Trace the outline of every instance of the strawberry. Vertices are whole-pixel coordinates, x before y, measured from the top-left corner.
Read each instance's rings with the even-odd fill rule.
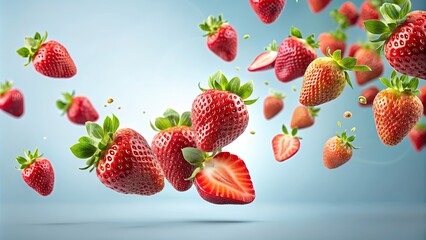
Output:
[[[357,59],[357,64],[360,65],[365,65],[369,66],[372,70],[373,71],[363,72],[355,72],[355,74],[356,82],[360,85],[364,85],[369,82],[379,77],[383,74],[384,70],[384,65],[382,60],[379,54],[374,50],[370,48],[360,48],[356,53],[354,57]]]
[[[151,127],[158,132],[154,137],[151,145],[153,151],[157,158],[166,178],[175,189],[179,191],[185,191],[191,188],[193,183],[192,180],[184,180],[190,177],[195,168],[184,159],[182,153],[182,149],[186,147],[196,147],[193,130],[191,128],[191,119],[190,112],[185,112],[180,116],[177,112],[172,109],[167,109],[164,113],[164,117],[160,117],[155,120],[155,126],[151,123]]]
[[[302,104],[306,106],[316,106],[335,99],[341,94],[347,82],[352,87],[349,75],[345,70],[360,71],[367,71],[371,70],[368,66],[356,65],[356,58],[347,58],[341,59],[341,50],[336,50],[332,56],[329,50],[328,53],[328,57],[318,58],[309,65],[305,73],[300,94],[299,101]]]
[[[409,135],[408,135],[411,142],[416,152],[420,152],[422,149],[426,144],[426,124],[422,123],[417,123],[414,128],[410,131]]]
[[[250,204],[255,198],[255,193],[249,172],[243,160],[236,155],[226,152],[214,153],[210,156],[196,148],[184,148],[182,151],[185,158],[188,162],[196,167],[193,174],[189,179],[195,179],[194,184],[200,196],[206,201],[215,204]]]
[[[308,0],[309,7],[310,7],[313,13],[318,13],[325,9],[331,2],[333,0]]]
[[[366,89],[361,93],[361,97],[365,98],[361,101],[359,103],[360,106],[369,106],[373,105],[373,103],[374,99],[379,92],[379,88],[376,87],[376,86],[372,86]]]
[[[302,76],[306,70],[308,66],[317,56],[315,49],[318,47],[318,43],[315,42],[314,35],[311,35],[305,39],[302,39],[302,35],[300,31],[295,27],[291,27],[291,32],[289,37],[283,40],[278,50],[278,54],[277,58],[275,62],[275,74],[278,80],[282,82],[288,82],[293,80]]]
[[[252,8],[256,14],[263,23],[268,24],[273,23],[280,15],[285,6],[286,0],[249,0],[249,2]]]
[[[383,84],[388,87],[388,88],[378,93],[373,102],[373,110],[377,132],[382,142],[386,145],[393,146],[399,144],[421,118],[423,111],[423,106],[419,98],[414,96],[420,92],[417,89],[418,83],[418,79],[416,78],[409,80],[408,76],[403,75],[398,78],[396,71],[393,71],[391,77],[391,81],[385,78],[380,78]]]
[[[291,124],[290,126],[292,129],[295,128],[301,129],[306,128],[312,126],[315,122],[315,117],[317,117],[318,113],[320,110],[320,108],[308,107],[301,105],[295,108],[292,115]]]
[[[301,138],[296,136],[297,132],[297,128],[292,129],[292,133],[289,133],[285,125],[282,125],[282,128],[283,134],[278,134],[273,137],[272,142],[272,146],[275,159],[279,162],[282,162],[290,158],[295,155],[298,151],[300,147],[300,140]]]
[[[342,55],[344,55],[346,47],[346,43],[347,35],[339,29],[337,29],[337,32],[323,33],[319,35],[319,44],[320,50],[326,57],[327,53],[327,50],[329,47],[331,52],[335,52],[337,50],[341,50]]]
[[[18,118],[22,116],[24,112],[24,97],[22,93],[19,89],[14,88],[12,90],[13,82],[6,81],[4,84],[0,84],[0,109],[13,116]]]
[[[128,194],[151,195],[158,193],[164,188],[164,176],[157,159],[144,137],[132,129],[128,128],[117,130],[119,126],[119,120],[114,114],[112,118],[106,117],[103,123],[103,127],[93,122],[86,122],[86,127],[89,137],[85,136],[81,137],[78,143],[69,148],[77,158],[83,159],[87,159],[86,166],[80,170],[90,169],[91,172],[95,169],[99,180],[107,187],[121,193]]]
[[[263,110],[265,118],[268,120],[279,114],[284,107],[284,103],[283,100],[286,96],[284,94],[277,92],[271,90],[270,93],[271,95],[266,97],[264,101],[264,106]]]
[[[423,114],[425,117],[426,115],[426,86],[424,86],[420,88],[420,95],[418,96],[422,103],[424,107]]]
[[[355,135],[348,137],[345,130],[341,135],[337,134],[337,135],[327,140],[324,147],[323,154],[323,163],[325,167],[329,169],[333,169],[339,167],[347,162],[351,159],[352,155],[352,149],[359,149],[351,144],[355,139]]]
[[[66,101],[57,100],[56,104],[59,109],[63,111],[64,115],[66,113],[69,120],[76,124],[80,124],[84,125],[88,121],[98,121],[99,116],[96,110],[92,105],[88,98],[83,96],[74,96],[75,92],[71,93],[62,93]]]
[[[222,14],[217,19],[213,16],[209,16],[206,21],[199,25],[202,30],[208,32],[203,36],[207,37],[207,45],[210,50],[218,56],[225,61],[229,62],[234,60],[237,54],[238,39],[236,30],[229,24],[228,24],[226,20],[222,20]]]
[[[49,160],[45,158],[42,158],[43,154],[39,154],[37,148],[33,154],[29,151],[24,151],[25,157],[19,155],[16,159],[20,165],[20,170],[22,170],[21,174],[23,179],[27,184],[29,186],[42,196],[47,196],[52,193],[54,186],[54,171],[52,166]]]
[[[361,4],[360,12],[357,23],[357,26],[363,29],[365,29],[364,25],[364,21],[371,20],[378,20],[380,19],[380,15],[376,5],[372,3],[369,1],[364,1],[362,5]]]
[[[365,26],[369,32],[376,34],[381,34],[379,38],[372,42],[385,42],[381,47],[384,51],[385,57],[391,66],[397,71],[402,74],[419,78],[426,79],[426,42],[425,38],[426,34],[426,11],[415,11],[408,13],[411,8],[411,2],[407,0],[400,9],[398,5],[387,3],[383,4],[380,10],[384,19],[389,23],[387,24],[381,21],[374,20],[366,21]]]
[[[275,63],[277,56],[277,45],[275,39],[269,46],[264,49],[268,52],[264,52],[258,55],[250,65],[248,68],[248,71],[253,72],[267,70],[274,68]]]
[[[354,57],[357,51],[363,47],[359,44],[352,44],[351,46],[350,44],[348,55],[348,57]]]
[[[334,9],[330,14],[336,21],[339,25],[341,28],[345,29],[356,24],[358,19],[359,14],[358,11],[357,7],[352,2],[348,1],[344,3],[343,3],[339,9]]]
[[[33,38],[29,37],[25,38],[25,46],[17,50],[17,52],[21,57],[28,58],[28,62],[24,65],[27,66],[32,60],[35,70],[43,75],[54,78],[71,78],[77,73],[77,69],[72,59],[67,50],[64,46],[57,42],[52,40],[45,42],[47,38],[47,31],[42,38],[38,31]]]
[[[213,152],[218,150],[231,143],[245,131],[249,121],[249,116],[246,105],[252,104],[258,99],[252,100],[245,100],[253,93],[253,81],[250,81],[240,87],[240,79],[236,76],[228,82],[227,78],[219,71],[208,79],[210,90],[199,88],[204,92],[197,96],[192,105],[191,118],[195,135],[197,148],[206,152]]]

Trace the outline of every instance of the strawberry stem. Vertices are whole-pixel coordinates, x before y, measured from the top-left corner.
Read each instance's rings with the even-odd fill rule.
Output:
[[[419,83],[419,79],[417,78],[413,78],[409,79],[409,77],[405,75],[400,75],[402,76],[398,77],[397,73],[394,69],[391,75],[391,80],[390,80],[386,78],[380,78],[381,82],[387,87],[396,91],[402,93],[412,94],[417,96],[421,93],[420,92],[417,88]]]
[[[33,154],[29,150],[27,151],[24,150],[24,156],[25,157],[21,156],[16,157],[16,159],[20,165],[21,165],[19,169],[21,170],[26,168],[35,162],[36,160],[37,159],[43,156],[45,154],[39,154],[38,152],[38,148],[36,148]]]
[[[199,28],[202,30],[207,32],[204,36],[209,36],[214,35],[221,26],[227,22],[227,20],[223,20],[222,17],[222,15],[219,15],[217,19],[213,16],[209,16],[203,23],[199,24]]]
[[[185,112],[181,114],[183,115],[179,115],[179,113],[174,110],[170,108],[169,108],[164,112],[163,117],[160,117],[156,118],[155,122],[153,125],[150,121],[150,125],[153,130],[158,132],[164,130],[174,127],[179,126],[186,126],[190,127],[192,126],[191,117],[191,113],[189,112]]]
[[[74,91],[71,93],[67,92],[63,93],[62,94],[65,100],[64,101],[60,100],[57,100],[56,104],[58,109],[62,110],[63,111],[62,115],[66,114],[72,103],[73,98],[75,95],[75,91]]]
[[[26,37],[24,41],[25,42],[25,46],[17,50],[18,55],[19,55],[25,58],[28,58],[28,62],[23,66],[27,66],[32,61],[34,56],[37,52],[42,44],[46,41],[46,40],[48,36],[47,30],[42,37],[40,33],[36,32],[34,37],[33,38],[29,37]]]

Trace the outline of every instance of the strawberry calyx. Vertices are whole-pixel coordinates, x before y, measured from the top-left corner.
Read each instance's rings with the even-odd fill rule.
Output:
[[[341,133],[342,134],[337,133],[336,136],[341,140],[341,144],[344,146],[349,147],[352,149],[360,149],[357,147],[353,146],[352,142],[355,140],[356,136],[357,135],[347,136],[346,130]]]
[[[190,180],[194,179],[199,172],[204,168],[204,164],[209,161],[215,157],[217,153],[221,152],[221,150],[219,150],[210,154],[202,151],[196,148],[188,147],[182,149],[182,153],[185,160],[190,164],[196,167],[192,174],[189,178],[184,179],[186,180]]]
[[[23,66],[25,66],[29,65],[31,61],[32,61],[34,56],[37,52],[42,44],[47,40],[48,34],[46,31],[42,37],[40,33],[36,32],[34,37],[33,38],[29,37],[26,37],[24,41],[25,42],[25,46],[17,50],[17,53],[21,56],[25,58],[28,58],[28,62]]]
[[[203,23],[199,24],[199,28],[202,30],[207,32],[204,36],[209,36],[214,35],[223,24],[227,23],[227,20],[223,20],[222,17],[224,16],[220,15],[216,18],[213,16],[209,16]]]
[[[151,128],[155,131],[159,132],[173,127],[180,126],[184,126],[191,127],[192,125],[191,118],[191,114],[189,111],[185,112],[182,113],[182,115],[178,115],[180,114],[174,110],[170,108],[169,108],[164,112],[163,117],[157,117],[153,125],[151,121],[150,124]]]
[[[286,97],[287,96],[283,93],[275,91],[271,89],[270,90],[270,96],[280,99],[285,99]]]
[[[277,52],[278,50],[278,48],[276,40],[273,40],[271,44],[270,44],[266,47],[265,48],[266,51],[271,52]]]
[[[309,106],[308,109],[310,113],[313,118],[317,117],[319,112],[320,112],[320,108],[316,108],[316,107]]]
[[[341,28],[338,28],[335,32],[331,31],[330,34],[331,36],[337,40],[341,41],[345,41],[347,38],[347,34],[344,32],[343,32]]]
[[[319,47],[319,43],[315,41],[315,37],[314,34],[309,35],[306,39],[303,39],[301,31],[297,28],[293,26],[292,25],[290,32],[290,36],[288,37],[293,37],[297,38],[303,42],[305,44],[303,45],[308,45],[312,47],[313,48],[317,48]]]
[[[71,93],[67,92],[63,93],[62,94],[65,100],[66,101],[58,100],[57,100],[56,104],[57,108],[63,111],[63,114],[65,114],[68,110],[70,107],[72,103],[73,98],[75,95],[75,91],[74,91]]]
[[[0,83],[0,96],[1,96],[7,92],[12,88],[13,84],[13,82],[11,81],[7,81],[4,83]]]
[[[103,157],[105,151],[109,148],[113,141],[115,132],[116,132],[120,124],[119,120],[113,113],[112,117],[106,117],[103,123],[103,126],[101,126],[96,123],[90,121],[86,122],[86,129],[89,136],[84,136],[79,139],[77,144],[74,144],[70,149],[75,156],[80,159],[88,159],[86,162],[86,167],[79,169],[81,170],[85,170],[90,168],[91,173],[98,165],[99,160]]]
[[[297,136],[298,129],[297,127],[293,128],[291,132],[290,133],[285,125],[284,123],[282,126],[282,130],[284,134],[285,135],[295,138],[299,139],[303,139],[301,137]]]
[[[405,75],[401,75],[401,77],[398,77],[397,73],[394,69],[391,74],[391,78],[390,80],[386,78],[380,78],[381,82],[389,89],[392,89],[398,92],[403,93],[412,94],[417,96],[420,95],[420,91],[417,88],[419,83],[419,79],[417,78],[413,78],[409,79],[409,77]]]
[[[339,26],[339,27],[343,29],[347,29],[348,28],[350,24],[346,16],[343,14],[339,12],[338,8],[336,8],[330,12],[330,16],[334,19]]]
[[[31,151],[25,151],[24,149],[24,156],[20,156],[16,157],[16,159],[20,165],[21,165],[19,169],[21,170],[26,168],[30,166],[32,164],[39,158],[43,156],[45,154],[39,154],[38,149],[37,147],[34,152],[35,153],[31,153]]]

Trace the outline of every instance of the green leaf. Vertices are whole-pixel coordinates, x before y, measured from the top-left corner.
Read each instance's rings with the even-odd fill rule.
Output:
[[[419,79],[417,78],[412,78],[409,83],[408,88],[409,88],[413,90],[417,89],[419,83]]]
[[[86,128],[89,136],[92,137],[99,139],[102,139],[104,135],[104,132],[101,126],[100,126],[96,123],[88,121],[87,123],[86,121]]]
[[[340,50],[335,50],[332,55],[332,58],[337,61],[340,61],[341,59],[341,50],[339,49]]]
[[[191,180],[195,178],[197,174],[201,171],[202,168],[201,167],[197,167],[193,172],[189,178],[183,179],[186,180]]]
[[[347,140],[349,142],[351,142],[355,140],[355,135],[348,137]]]
[[[16,159],[18,162],[19,163],[22,165],[26,163],[27,163],[27,159],[21,156],[18,156]]]
[[[106,133],[111,132],[112,132],[112,121],[110,117],[106,117],[103,123],[103,129]]]
[[[237,95],[238,95],[244,100],[251,96],[251,95],[253,92],[254,85],[252,80],[250,80],[250,81],[241,86]]]
[[[348,73],[348,72],[345,71],[345,77],[346,81],[351,88],[353,89],[353,86],[351,82],[350,77]]]
[[[177,126],[179,122],[180,118],[180,117],[179,113],[174,110],[170,108],[169,108],[163,113],[164,117],[168,119],[171,126]]]
[[[205,159],[205,153],[200,150],[196,148],[187,147],[182,149],[182,153],[185,160],[192,165],[197,166],[201,166],[202,163]]]
[[[397,77],[397,73],[396,70],[393,70],[391,74],[391,79],[393,79]]]
[[[245,105],[248,105],[246,106],[254,104],[259,98],[255,98],[257,99],[245,100],[244,101]]]
[[[282,126],[282,130],[284,134],[288,135],[288,131],[285,125],[283,124]]]
[[[157,117],[155,121],[155,125],[158,129],[163,130],[168,129],[168,128],[172,127],[172,125],[169,119],[167,118],[161,117]]]
[[[390,32],[390,30],[388,26],[383,22],[379,20],[366,20],[365,22],[364,20],[364,25],[368,32],[375,34],[391,33]]]
[[[390,35],[390,33],[384,33],[380,35],[377,39],[373,40],[370,41],[374,43],[381,42],[382,42],[388,39]]]
[[[16,52],[21,56],[25,58],[29,57],[30,53],[29,49],[25,47],[21,47],[23,48],[18,49]]]
[[[228,85],[227,89],[228,91],[233,93],[238,94],[240,87],[240,79],[237,77],[235,77],[231,79]]]
[[[88,143],[92,145],[95,145],[96,143],[94,140],[86,136],[81,136],[83,137],[80,137],[78,141],[80,142],[78,143]]]
[[[380,80],[386,87],[391,88],[392,88],[392,85],[388,79],[384,78],[379,78]]]
[[[66,104],[66,103],[60,100],[57,100],[56,103],[57,108],[61,110],[65,110]]]
[[[347,57],[347,58],[342,59],[340,63],[346,68],[348,69],[352,69],[356,64],[357,60],[356,58]]]
[[[189,111],[182,113],[182,114],[179,121],[178,125],[181,126],[186,126],[190,127],[192,126],[191,117],[191,113]]]
[[[297,136],[296,135],[298,131],[298,128],[297,127],[293,129],[292,130],[291,135],[293,136]]]
[[[34,39],[39,40],[41,40],[41,36],[40,33],[36,32],[34,38]]]
[[[120,123],[119,119],[113,114],[112,117],[112,132],[114,133],[118,130]]]
[[[302,39],[302,34],[299,29],[293,26],[292,25],[290,33],[292,37],[293,36],[296,37],[300,39]]]
[[[25,38],[25,45],[30,48],[36,48],[39,42],[39,40],[36,40],[32,38],[27,38],[29,37]]]
[[[403,4],[399,13],[399,19],[401,19],[405,18],[407,14],[408,14],[411,9],[412,5],[411,6],[411,1],[405,1]]]
[[[221,90],[226,90],[228,85],[228,81],[225,75],[223,73],[220,78],[220,82]]]
[[[395,21],[399,19],[399,9],[396,8],[399,6],[392,4],[388,3],[384,3],[380,9],[380,10],[382,13],[383,18],[389,21],[389,20],[393,20]]]
[[[350,70],[354,71],[372,71],[370,67],[365,65],[357,65]]]
[[[88,143],[77,143],[70,148],[72,153],[78,158],[83,159],[89,158],[90,157],[94,155],[97,150],[98,149],[94,146]]]

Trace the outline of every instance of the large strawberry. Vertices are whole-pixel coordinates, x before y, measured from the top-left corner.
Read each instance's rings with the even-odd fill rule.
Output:
[[[370,0],[366,0],[366,2],[365,0],[361,6],[360,11],[360,12],[357,23],[357,26],[363,29],[365,29],[364,25],[364,21],[371,20],[379,20],[380,18],[380,14],[378,10],[378,5],[369,1]]]
[[[120,193],[129,194],[152,195],[161,191],[164,186],[164,176],[157,159],[144,137],[132,129],[128,128],[121,129],[117,131],[119,124],[118,118],[113,115],[112,118],[106,117],[103,123],[103,127],[93,122],[86,122],[86,127],[89,137],[84,136],[79,139],[79,142],[71,147],[72,153],[78,158],[83,159],[87,159],[86,166],[80,170],[90,169],[91,172],[96,168],[96,173],[100,181],[106,186]]]
[[[351,144],[355,139],[355,135],[347,137],[346,130],[341,135],[337,134],[338,135],[329,139],[325,144],[323,151],[323,163],[325,167],[329,169],[333,169],[339,167],[347,162],[351,159],[352,155],[352,149],[358,149]]]
[[[308,0],[309,7],[310,7],[313,13],[318,13],[325,9],[331,2],[333,0]]]
[[[335,99],[341,94],[347,82],[352,87],[349,75],[345,70],[360,71],[367,71],[371,70],[368,66],[356,65],[356,58],[341,58],[341,51],[337,50],[332,55],[328,50],[328,57],[318,58],[309,65],[305,73],[300,94],[299,101],[302,104],[306,106],[316,106]]]
[[[195,148],[183,148],[183,155],[188,162],[196,167],[195,171],[189,179],[195,179],[194,184],[200,196],[205,200],[211,203],[218,204],[250,204],[255,198],[255,193],[249,172],[243,160],[236,155],[226,152],[222,152],[210,155]]]
[[[274,22],[280,15],[285,5],[286,1],[287,0],[249,0],[249,2],[252,8],[256,14],[263,23],[269,24]]]
[[[374,86],[371,86],[363,91],[360,96],[359,99],[359,105],[365,107],[372,106],[375,98],[376,96],[379,92],[380,91],[378,87]]]
[[[297,128],[292,129],[292,133],[289,133],[285,125],[282,125],[282,129],[283,133],[275,135],[272,140],[272,147],[274,155],[276,161],[281,162],[282,162],[290,158],[296,154],[300,148],[300,140],[301,138],[296,136],[297,132]]]
[[[339,28],[335,32],[323,33],[319,35],[319,44],[320,50],[326,57],[327,53],[327,49],[329,48],[332,53],[336,51],[337,50],[341,50],[342,54],[343,55],[344,55],[346,48],[346,43],[347,35]]]
[[[222,59],[229,62],[234,60],[237,54],[238,37],[236,31],[226,20],[222,20],[222,14],[217,18],[210,16],[201,24],[199,26],[202,30],[208,32],[203,36],[207,36],[207,45],[210,50]]]
[[[366,45],[366,46],[362,48],[357,51],[356,52],[354,57],[357,59],[357,64],[360,65],[366,65],[370,67],[372,71],[362,72],[355,72],[355,76],[356,82],[360,85],[364,85],[369,82],[379,77],[383,74],[384,70],[384,65],[379,53]]]
[[[154,130],[159,132],[154,137],[151,144],[152,149],[158,160],[166,178],[175,189],[179,191],[185,191],[191,188],[192,184],[192,180],[184,180],[191,176],[195,168],[184,159],[182,153],[182,149],[188,147],[196,147],[194,133],[191,127],[191,119],[190,112],[185,112],[181,115],[172,109],[167,109],[164,113],[163,117],[156,118],[155,123],[150,125]]]
[[[264,117],[268,120],[272,118],[281,112],[284,107],[284,103],[283,98],[284,100],[286,96],[282,93],[271,90],[270,95],[265,98],[263,107]]]
[[[387,24],[381,21],[373,20],[367,21],[364,23],[367,30],[374,34],[381,34],[379,38],[372,42],[385,42],[381,47],[384,51],[384,55],[391,66],[397,71],[402,74],[419,78],[426,79],[426,11],[415,11],[408,13],[411,8],[411,2],[408,0],[402,5],[401,9],[398,5],[387,3],[383,4],[380,10],[384,19],[386,20]]]
[[[420,152],[426,144],[426,124],[424,123],[417,123],[414,128],[410,131],[409,135],[408,135],[411,142],[416,152]]]
[[[424,107],[423,114],[425,117],[426,115],[426,85],[420,88],[420,95],[418,96],[422,103]]]
[[[42,158],[43,154],[39,154],[37,148],[32,154],[31,151],[24,151],[25,157],[19,155],[16,159],[21,166],[19,167],[22,171],[21,175],[23,179],[27,184],[29,186],[42,196],[46,196],[50,194],[53,190],[54,186],[54,171],[52,166],[49,160],[45,158]]]
[[[28,58],[28,62],[24,65],[26,66],[32,61],[36,71],[46,76],[54,78],[71,78],[77,73],[77,69],[72,59],[67,50],[64,46],[57,42],[52,40],[45,42],[47,38],[47,31],[42,38],[38,31],[33,38],[29,37],[25,38],[25,46],[17,50],[17,52],[21,57]]]
[[[99,116],[96,110],[93,106],[88,98],[83,96],[74,96],[76,92],[69,93],[67,92],[63,94],[65,101],[57,100],[56,104],[59,109],[63,111],[64,115],[66,113],[69,120],[76,124],[80,124],[84,125],[88,120],[93,122],[98,120]]]
[[[398,78],[396,71],[393,71],[391,77],[391,81],[385,78],[380,78],[383,84],[389,88],[381,91],[375,98],[373,104],[373,110],[377,132],[380,138],[384,144],[391,146],[399,144],[416,124],[422,115],[423,111],[423,106],[419,98],[415,95],[420,93],[417,89],[418,83],[418,79],[416,78],[409,80],[408,76],[403,75]]]
[[[358,10],[354,3],[348,1],[344,3],[343,3],[339,9],[334,9],[330,14],[336,21],[342,29],[343,28],[347,28],[356,24],[359,16]]]
[[[252,100],[246,100],[253,93],[253,81],[250,81],[240,87],[240,79],[237,77],[232,78],[229,82],[223,73],[219,71],[209,78],[208,82],[210,89],[200,89],[204,92],[196,97],[192,105],[192,111],[191,116],[193,127],[195,132],[197,148],[206,152],[213,152],[218,150],[231,143],[245,131],[249,121],[249,114],[246,106],[254,103],[258,99]]]
[[[308,107],[302,105],[296,107],[293,112],[291,120],[291,125],[289,126],[293,129],[296,128],[301,129],[306,128],[312,126],[315,122],[315,118],[317,117],[318,113],[320,110],[320,108]]]
[[[267,70],[274,68],[276,59],[277,57],[277,44],[275,40],[269,46],[265,48],[266,52],[264,52],[258,55],[250,65],[248,68],[248,71],[253,72]]]
[[[315,42],[314,35],[311,35],[305,39],[302,39],[302,35],[300,31],[295,27],[291,27],[291,32],[289,37],[283,40],[278,50],[278,54],[275,63],[275,74],[278,80],[284,82],[288,82],[300,77],[305,73],[307,67],[313,60],[317,58],[317,54],[315,50],[318,46],[318,43]]]
[[[18,118],[22,116],[24,112],[24,97],[22,93],[19,89],[13,88],[12,89],[13,83],[13,82],[6,81],[5,83],[1,84],[0,85],[0,109],[13,116]]]

